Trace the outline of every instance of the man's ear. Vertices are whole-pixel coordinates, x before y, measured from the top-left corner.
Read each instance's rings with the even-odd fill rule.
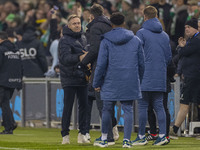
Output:
[[[143,19],[144,17],[144,21],[146,21],[146,16],[144,14]]]
[[[148,20],[148,19],[144,14],[144,21]]]
[[[92,14],[90,14],[90,20],[91,22],[94,18],[94,15]]]

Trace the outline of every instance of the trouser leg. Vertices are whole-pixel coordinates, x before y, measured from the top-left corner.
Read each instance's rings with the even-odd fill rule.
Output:
[[[145,135],[145,129],[147,118],[147,111],[149,103],[150,95],[150,93],[148,92],[142,92],[142,94],[143,98],[139,100],[138,101],[138,106],[139,122],[139,135]]]
[[[163,92],[153,92],[152,96],[153,102],[153,106],[157,116],[159,127],[159,134],[163,134],[166,135],[166,116],[165,111],[163,105]]]
[[[121,101],[123,112],[124,110],[124,139],[126,139],[130,140],[131,136],[132,129],[133,123],[133,104],[132,106],[133,101]]]
[[[93,97],[88,97],[88,106],[86,118],[86,133],[89,133],[91,121],[91,115],[93,103],[94,100]]]
[[[71,130],[69,130],[71,115],[73,106],[76,90],[74,87],[67,87],[65,88],[64,89],[64,105],[62,117],[62,129],[61,133],[62,137],[67,136],[65,135],[69,135],[69,131]]]
[[[165,110],[166,116],[166,136],[168,137],[169,136],[170,124],[170,114],[168,108],[168,93],[164,93],[163,100],[163,105]]]
[[[153,134],[157,134],[156,129],[157,129],[156,126],[156,118],[154,110],[153,111],[152,100],[149,104],[148,109],[148,120],[150,128],[150,133]]]
[[[14,90],[15,89],[9,88],[7,88],[1,87],[0,92],[0,99],[2,100],[0,100],[2,111],[3,125],[6,131],[8,131],[12,130],[14,123],[13,113],[10,107],[10,100],[13,94]]]
[[[87,86],[81,86],[77,88],[77,95],[79,106],[78,104],[79,118],[79,130],[81,134],[85,135],[86,133],[86,117],[87,113],[88,99],[88,90]]]

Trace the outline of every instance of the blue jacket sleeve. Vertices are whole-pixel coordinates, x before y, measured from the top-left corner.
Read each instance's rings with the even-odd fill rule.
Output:
[[[103,40],[100,45],[100,47],[97,61],[97,65],[95,71],[93,83],[93,87],[96,88],[101,87],[103,83],[104,77],[105,76],[108,64],[108,50],[106,45],[106,41],[104,40]]]

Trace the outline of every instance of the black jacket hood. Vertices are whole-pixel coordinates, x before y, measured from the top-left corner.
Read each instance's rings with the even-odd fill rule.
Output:
[[[0,45],[1,46],[3,46],[12,51],[15,52],[17,51],[17,48],[14,43],[13,43],[8,40],[3,41]]]
[[[87,26],[88,30],[94,23],[101,22],[107,24],[110,26],[111,26],[111,22],[110,21],[106,16],[102,15],[103,16],[100,16],[92,20],[92,22],[90,22]]]
[[[35,39],[36,37],[36,33],[35,32],[31,30],[27,30],[23,35],[22,40],[23,41],[27,42],[25,41],[31,41]]]

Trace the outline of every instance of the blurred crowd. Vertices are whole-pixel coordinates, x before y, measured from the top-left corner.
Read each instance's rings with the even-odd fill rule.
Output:
[[[163,26],[163,28],[170,37],[173,55],[176,55],[176,47],[178,43],[178,38],[184,36],[184,30],[185,22],[194,17],[198,19],[200,10],[198,0],[169,0],[171,1],[163,0],[37,0],[33,1],[29,0],[0,0],[0,31],[6,31],[13,42],[19,42],[20,51],[24,57],[22,57],[23,63],[27,67],[24,67],[24,76],[29,77],[41,77],[45,76],[50,77],[54,77],[58,76],[57,72],[58,66],[57,67],[58,62],[57,53],[58,40],[63,26],[67,24],[67,17],[71,14],[75,14],[81,17],[83,31],[86,32],[87,28],[86,27],[90,20],[90,7],[95,3],[101,4],[104,8],[104,15],[109,18],[112,13],[118,11],[122,12],[126,17],[126,28],[131,30],[135,33],[139,30],[143,22],[143,11],[146,5],[151,5],[158,9],[158,17]],[[52,12],[55,8],[58,13],[56,13],[57,26],[55,26],[57,30],[57,34],[55,37],[55,28],[54,33],[52,33],[52,27],[49,26],[52,19]],[[31,59],[35,59],[33,64]],[[34,69],[31,72],[30,69]]]

